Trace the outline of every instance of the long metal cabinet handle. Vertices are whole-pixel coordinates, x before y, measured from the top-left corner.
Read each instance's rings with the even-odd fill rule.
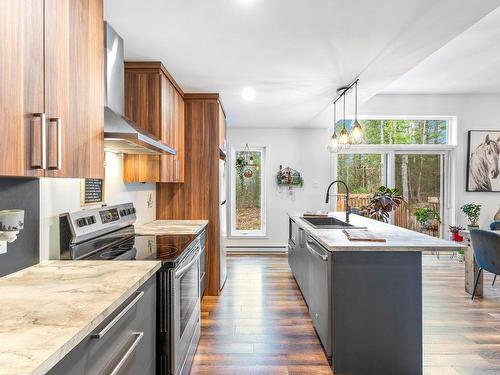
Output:
[[[310,246],[311,242],[309,241],[307,241],[306,244],[307,249],[312,253],[317,256],[321,258],[323,261],[327,261],[328,260],[328,256],[323,254],[321,254],[316,251]]]
[[[46,169],[46,162],[47,158],[46,157],[47,151],[46,128],[46,117],[45,113],[35,113],[34,112],[33,117],[39,117],[41,121],[40,131],[41,143],[41,158],[40,165],[37,165],[33,160],[33,154],[32,157],[32,163],[31,163],[33,168],[42,169]]]
[[[116,317],[97,334],[92,334],[91,337],[97,339],[101,339],[129,310],[143,297],[144,293],[144,291],[140,291],[142,292],[137,292],[137,295]]]
[[[49,166],[49,169],[54,169],[61,170],[62,166],[62,122],[61,118],[49,118],[48,122],[54,122],[56,123],[57,133],[57,165],[55,166]]]
[[[136,337],[135,339],[125,353],[118,363],[113,369],[110,374],[111,375],[117,375],[120,370],[126,362],[137,346],[142,339],[145,333],[141,332],[133,332]]]

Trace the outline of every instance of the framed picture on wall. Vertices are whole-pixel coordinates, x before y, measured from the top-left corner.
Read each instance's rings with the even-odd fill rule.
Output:
[[[473,130],[468,132],[468,147],[467,170],[466,191],[471,192],[500,192],[500,130]]]

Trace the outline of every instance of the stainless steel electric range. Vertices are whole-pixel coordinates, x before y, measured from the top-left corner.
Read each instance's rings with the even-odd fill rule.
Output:
[[[156,373],[173,375],[188,374],[200,337],[200,257],[203,245],[200,239],[204,235],[180,235],[140,236],[135,234],[134,227],[136,212],[132,203],[79,211],[60,215],[60,239],[61,259],[84,260],[161,260],[162,267],[157,274],[157,360]]]

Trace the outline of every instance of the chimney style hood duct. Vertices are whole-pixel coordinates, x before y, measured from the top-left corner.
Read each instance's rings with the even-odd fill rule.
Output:
[[[123,40],[107,22],[105,22],[105,50],[106,90],[104,118],[105,122],[104,133],[104,145],[106,149],[116,152],[131,154],[148,154],[153,155],[168,154],[175,155],[177,152],[165,144],[155,136],[140,128],[130,119],[124,116],[124,57]]]

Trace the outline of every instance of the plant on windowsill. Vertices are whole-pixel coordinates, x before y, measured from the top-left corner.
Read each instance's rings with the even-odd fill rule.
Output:
[[[387,223],[390,216],[390,213],[400,206],[403,200],[402,196],[400,196],[397,188],[392,189],[381,186],[371,199],[369,205],[360,208],[359,214],[363,216]]]
[[[441,219],[439,213],[434,209],[427,207],[421,207],[415,209],[414,214],[415,217],[423,229],[428,230],[437,231],[441,223]]]
[[[452,235],[452,241],[461,242],[463,241],[463,236],[460,235],[460,231],[464,230],[465,228],[461,226],[457,226],[449,225],[449,230]],[[462,252],[463,255],[463,250],[461,250]]]
[[[469,221],[468,228],[469,229],[475,229],[479,228],[478,222],[480,214],[481,208],[482,206],[477,204],[471,203],[467,203],[461,207],[462,212],[466,215]]]

